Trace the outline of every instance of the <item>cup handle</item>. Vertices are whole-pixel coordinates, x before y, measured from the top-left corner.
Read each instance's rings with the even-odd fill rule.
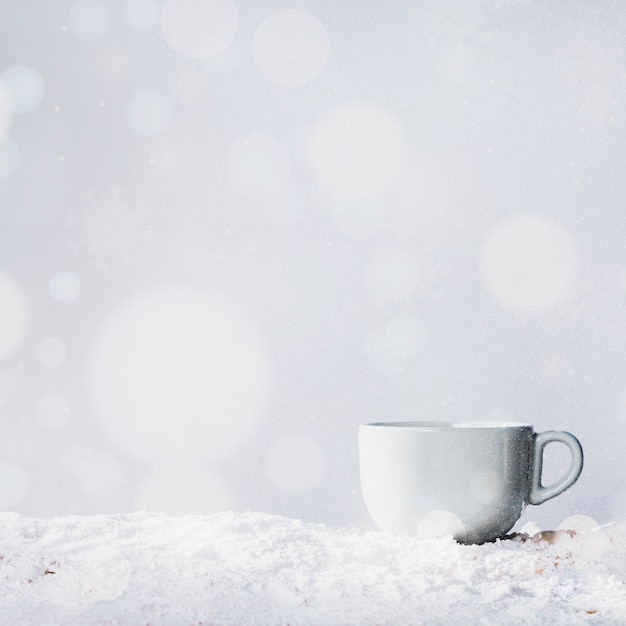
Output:
[[[534,435],[534,461],[532,469],[532,480],[529,504],[537,505],[557,496],[575,483],[581,474],[583,466],[583,452],[582,447],[578,439],[568,432],[560,431],[547,431]],[[551,442],[561,442],[569,448],[571,455],[571,464],[568,472],[564,477],[552,485],[545,487],[541,484],[544,447]]]

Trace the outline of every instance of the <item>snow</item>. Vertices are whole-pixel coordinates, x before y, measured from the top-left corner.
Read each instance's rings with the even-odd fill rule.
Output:
[[[44,626],[62,624],[253,625],[454,624],[617,624],[626,619],[626,525],[613,525],[577,532],[564,530],[514,538],[480,546],[463,546],[448,538],[420,540],[350,527],[335,528],[264,513],[221,513],[208,516],[171,517],[143,512],[131,514],[61,517],[43,520],[12,513],[0,513],[0,612],[4,623]]]

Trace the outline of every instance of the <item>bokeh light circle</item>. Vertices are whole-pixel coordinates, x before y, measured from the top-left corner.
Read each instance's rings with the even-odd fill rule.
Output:
[[[264,463],[266,476],[274,488],[280,492],[291,494],[307,492],[317,487],[322,483],[325,473],[325,459],[323,451],[319,444],[311,437],[301,434],[284,435],[272,441],[266,452]]]
[[[47,337],[39,342],[36,349],[36,357],[39,364],[43,367],[50,369],[58,368],[65,362],[67,355],[67,349],[65,343],[57,337]]]
[[[79,296],[81,288],[81,283],[79,278],[73,273],[69,271],[60,271],[51,278],[49,285],[49,290],[51,295],[57,302],[68,303],[73,302]]]
[[[66,399],[62,396],[58,394],[49,394],[42,397],[37,403],[35,407],[35,416],[38,423],[46,429],[55,430],[62,428],[67,424],[71,416],[70,408]]]
[[[159,19],[160,8],[156,0],[128,0],[124,6],[123,16],[128,26],[133,29],[139,31],[145,31],[149,30],[156,25]]]
[[[0,310],[2,314],[2,322],[0,326],[0,362],[11,356],[20,345],[27,331],[30,318],[30,309],[23,290],[14,278],[0,269]]]
[[[32,67],[25,65],[13,65],[4,70],[0,76],[5,91],[8,98],[8,105],[13,113],[18,114],[25,114],[34,111],[40,104],[43,98],[45,90],[44,82],[42,76]],[[6,105],[0,104],[0,110]]]
[[[19,165],[20,159],[20,150],[16,141],[10,138],[6,139],[3,143],[0,135],[0,179],[6,178],[15,172]]]
[[[295,9],[288,9],[275,12],[264,20],[258,27],[253,40],[253,53],[256,66],[266,78],[277,85],[289,87],[300,87],[314,80],[324,69],[330,57],[330,43],[328,35],[322,23],[315,17],[306,11]]]
[[[129,100],[126,111],[127,120],[133,131],[142,136],[154,136],[164,133],[168,128],[170,124],[172,116],[172,109],[170,100],[168,96],[155,89],[144,89],[133,94]]]
[[[87,387],[90,400],[101,427],[118,446],[138,458],[148,460],[199,456],[205,459],[223,459],[247,443],[264,417],[272,386],[272,373],[266,343],[254,325],[234,302],[222,295],[191,286],[168,286],[139,293],[122,302],[104,321],[92,343],[87,363]]]
[[[28,472],[18,464],[11,462],[5,461],[0,463],[0,511],[7,511],[12,509],[23,502],[29,494],[31,485],[31,481]]]
[[[557,530],[572,530],[576,532],[584,532],[590,530],[598,529],[600,525],[596,520],[589,516],[582,514],[577,514],[570,516],[562,521],[557,528]]]
[[[290,158],[286,148],[272,135],[261,133],[253,133],[240,138],[231,149],[228,161],[228,175],[230,183],[241,195],[260,198],[278,195],[288,182],[290,170]]]
[[[93,42],[98,41],[105,37],[111,26],[111,13],[107,4],[101,0],[79,0],[71,7],[68,17],[68,22],[70,30],[78,39],[89,42]]]
[[[567,541],[571,540],[569,531],[574,531],[576,534],[574,538],[576,543],[577,557],[583,559],[591,559],[596,562],[601,558],[603,554],[609,551],[613,548],[611,539],[596,520],[588,515],[580,514],[575,514],[562,521],[556,531],[564,534],[559,538],[563,541]]]
[[[568,230],[551,217],[540,214],[518,214],[503,219],[488,233],[481,252],[480,271],[484,287],[496,302],[506,309],[536,313],[547,311],[567,298],[575,287],[579,269],[579,257],[576,242]]]
[[[232,42],[236,33],[238,24],[238,15],[236,7],[232,0],[165,0],[161,13],[161,27],[163,35],[168,45],[176,52],[185,57],[195,59],[204,59],[218,55],[226,50]]]
[[[440,537],[448,535],[454,536],[463,533],[466,529],[464,524],[460,518],[450,511],[444,510],[435,510],[424,516],[420,521],[416,530],[416,536],[421,539],[426,539]]]
[[[329,191],[346,200],[363,200],[377,196],[390,189],[400,178],[408,157],[408,140],[404,129],[397,119],[379,103],[363,100],[353,100],[344,103],[323,115],[311,131],[307,147],[310,161],[319,183]]]

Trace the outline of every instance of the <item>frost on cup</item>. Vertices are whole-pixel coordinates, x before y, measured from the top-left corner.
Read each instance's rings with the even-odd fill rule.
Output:
[[[359,433],[360,468],[362,493],[370,515],[382,530],[395,534],[429,538],[449,535],[464,543],[481,543],[502,537],[513,527],[528,504],[538,505],[560,494],[576,482],[582,470],[583,458],[581,445],[573,435],[558,430],[535,433],[531,425],[511,422],[477,422],[455,423],[433,422],[383,422],[361,425]],[[551,441],[566,445],[571,454],[571,463],[566,475],[547,487],[541,483],[544,449]]]

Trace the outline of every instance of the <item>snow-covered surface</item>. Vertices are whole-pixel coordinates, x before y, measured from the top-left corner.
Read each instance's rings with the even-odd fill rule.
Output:
[[[210,516],[171,517],[146,513],[33,519],[14,513],[0,513],[0,623],[18,625],[94,624],[171,625],[333,625],[508,624],[626,624],[626,525],[612,525],[571,535],[563,531],[527,538],[523,536],[480,546],[461,546],[449,538],[419,540],[349,527],[335,528],[264,513],[223,513]]]

